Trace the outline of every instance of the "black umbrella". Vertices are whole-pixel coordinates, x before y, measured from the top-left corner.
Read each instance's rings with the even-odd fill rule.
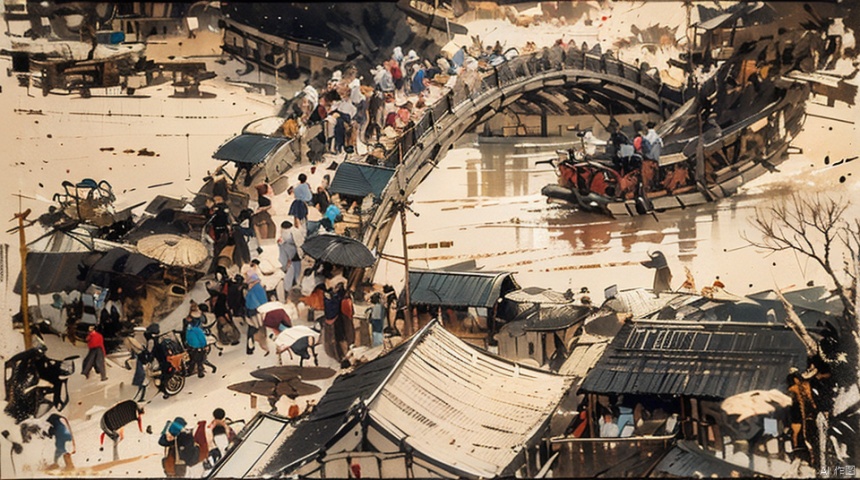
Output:
[[[301,247],[304,253],[315,259],[342,266],[363,268],[373,265],[376,259],[372,252],[363,244],[357,240],[339,235],[325,234],[319,234],[308,239]]]

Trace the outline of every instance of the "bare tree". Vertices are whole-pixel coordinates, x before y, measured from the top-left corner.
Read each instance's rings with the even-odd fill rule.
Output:
[[[860,409],[860,377],[857,372],[860,361],[860,321],[857,309],[858,297],[857,280],[860,275],[860,220],[856,219],[852,222],[844,218],[849,205],[849,201],[820,194],[805,196],[796,193],[771,204],[757,208],[751,225],[761,234],[761,240],[746,239],[752,246],[771,251],[793,251],[814,261],[822,268],[834,285],[834,291],[844,308],[836,318],[838,325],[837,338],[828,345],[813,339],[788,301],[778,292],[787,312],[787,324],[803,341],[811,360],[805,377],[825,378],[828,387],[819,392],[822,408],[817,420],[821,442],[814,446],[813,455],[820,467],[826,464],[825,458],[835,458],[843,462],[858,460],[857,433],[860,429],[856,414]],[[824,452],[823,443],[830,437],[833,449]],[[836,424],[845,425],[848,429],[839,429]],[[838,440],[834,436],[834,432],[842,435]]]
[[[795,193],[786,199],[756,209],[756,214],[752,221],[754,227],[763,237],[758,241],[746,238],[751,245],[765,250],[778,251],[791,250],[808,257],[820,265],[830,278],[836,288],[835,292],[845,308],[845,315],[852,318],[856,317],[856,306],[853,293],[856,287],[855,265],[858,259],[858,233],[860,229],[860,220],[856,221],[855,229],[842,217],[849,206],[849,202],[819,194],[808,197]],[[847,250],[846,262],[843,269],[836,268],[834,264],[834,250],[841,246]]]

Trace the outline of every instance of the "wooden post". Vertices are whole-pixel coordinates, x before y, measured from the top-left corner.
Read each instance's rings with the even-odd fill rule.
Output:
[[[546,109],[542,108],[541,112],[540,121],[540,136],[544,138],[548,136],[548,119]]]
[[[399,161],[398,172],[399,201],[398,205],[400,213],[402,236],[403,256],[405,276],[404,281],[405,297],[405,311],[404,309],[405,336],[411,335],[413,331],[411,306],[410,295],[409,270],[408,251],[406,214],[407,206],[407,193],[408,181],[406,178],[405,165],[402,147],[402,143],[398,142],[398,149]]]
[[[696,151],[696,170],[695,174],[697,182],[704,187],[705,185],[704,180],[704,151],[703,128],[703,123],[701,111],[700,110],[697,114],[698,133]]]
[[[587,414],[587,418],[589,430],[589,434],[590,438],[596,438],[594,425],[595,423],[595,411],[594,405],[597,400],[597,396],[594,394],[588,394]]]
[[[407,236],[406,209],[405,203],[401,205],[400,214],[402,233],[403,256],[405,273],[404,286],[404,297],[405,305],[404,318],[407,330],[406,335],[411,335],[413,330],[410,294],[409,269]]]
[[[18,221],[18,227],[21,262],[21,276],[22,280],[21,293],[21,310],[24,333],[24,341],[25,349],[32,349],[32,338],[29,320],[28,301],[28,285],[26,264],[27,260],[27,249],[24,228],[24,220],[32,210],[28,209],[26,211],[15,214],[14,216]]]

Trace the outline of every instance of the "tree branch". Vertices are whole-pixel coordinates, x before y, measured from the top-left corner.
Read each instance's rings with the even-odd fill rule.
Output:
[[[810,335],[792,306],[778,289],[774,290],[787,312],[786,323],[788,326],[798,337],[806,347],[807,355],[811,357],[819,354],[820,352],[818,344]]]

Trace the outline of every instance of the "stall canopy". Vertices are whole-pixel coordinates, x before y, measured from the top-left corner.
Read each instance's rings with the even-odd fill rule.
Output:
[[[131,252],[122,248],[118,247],[107,252],[99,260],[95,262],[90,270],[87,281],[100,286],[109,286],[112,280],[119,277],[131,277],[142,282],[161,270],[161,266],[158,261],[137,253]]]
[[[395,172],[394,169],[364,164],[348,162],[343,162],[338,168],[330,186],[330,191],[341,195],[357,197],[364,197],[371,193],[378,198],[385,187]]]
[[[81,290],[85,285],[85,275],[88,267],[104,254],[96,252],[29,252],[27,256],[27,288],[29,294],[47,294],[59,292],[67,292],[75,290]],[[21,293],[22,281],[20,273],[13,290],[17,294]]]
[[[518,289],[518,285],[510,272],[461,272],[445,271],[411,270],[409,274],[410,290],[410,300],[412,304],[419,304],[435,306],[466,307],[493,307],[497,300],[508,292]]]
[[[284,138],[275,138],[262,135],[246,134],[242,134],[233,138],[219,148],[212,157],[215,159],[239,163],[252,164],[257,164],[266,160],[270,155],[289,142],[291,140]]]

